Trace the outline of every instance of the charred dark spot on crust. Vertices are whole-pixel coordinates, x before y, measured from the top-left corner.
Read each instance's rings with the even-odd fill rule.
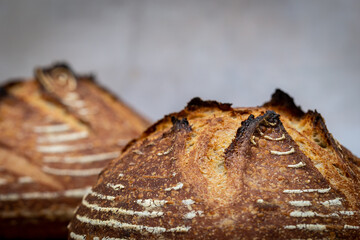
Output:
[[[273,111],[267,111],[264,116],[264,117],[261,122],[261,124],[268,127],[275,126],[278,124],[280,115],[276,113]]]
[[[315,109],[314,113],[313,111],[309,111],[307,114],[311,115],[313,119],[312,121],[313,127],[313,135],[312,137],[313,139],[320,147],[325,148],[330,144],[330,136],[328,136],[328,130],[327,130],[325,122],[321,115]],[[337,148],[337,146],[334,147]]]
[[[283,91],[279,89],[275,89],[277,90],[273,93],[270,101],[263,104],[264,107],[277,107],[285,111],[287,111],[297,117],[301,117],[305,114],[302,110],[300,106],[296,106],[292,97]]]
[[[263,115],[259,116],[256,118],[251,114],[246,120],[241,123],[241,127],[239,128],[238,129],[234,139],[227,149],[225,151],[225,157],[229,157],[237,147],[242,146],[245,148],[250,145],[246,144],[247,143],[249,143],[252,136],[257,128],[262,125],[268,127],[275,127],[280,123],[279,114],[278,114],[273,111],[268,111]],[[246,155],[246,152],[244,148],[242,152]],[[243,145],[244,142],[245,144]]]
[[[226,111],[232,110],[231,105],[233,104],[227,103],[220,103],[216,101],[204,101],[200,98],[199,97],[195,97],[187,104],[186,109],[192,111],[202,107],[215,107],[221,110]]]
[[[173,117],[172,115],[171,120],[173,124],[173,129],[174,131],[178,131],[183,129],[187,131],[192,131],[191,127],[187,119],[185,118],[179,119],[174,116]]]
[[[327,130],[325,122],[323,118],[320,113],[318,113],[315,109],[314,113],[313,111],[309,111],[309,115],[310,114],[314,116],[314,118],[313,122],[314,126],[319,126],[322,130],[327,132]]]
[[[316,110],[314,111],[309,111],[305,114],[312,118],[312,122],[314,134],[317,135],[322,138],[322,144],[328,145],[332,145],[334,148],[339,150],[335,141],[330,133],[327,128],[324,120],[320,113],[319,114]],[[316,143],[320,145],[319,142],[316,142]]]
[[[235,138],[235,141],[239,141],[240,139],[244,134],[251,124],[254,122],[255,118],[253,114],[251,114],[246,120],[241,122],[241,126],[242,127],[238,128]]]
[[[264,125],[268,127],[273,126],[268,124],[270,123],[273,124],[278,124],[280,115],[276,113],[273,111],[267,111],[265,114],[256,118],[251,114],[246,120],[241,123],[241,126],[237,131],[235,138],[236,141],[239,141],[249,129],[250,126],[255,123],[257,125]]]

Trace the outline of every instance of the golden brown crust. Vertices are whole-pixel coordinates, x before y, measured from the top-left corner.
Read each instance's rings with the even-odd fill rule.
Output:
[[[92,78],[75,75],[70,68],[63,64],[57,64],[49,68],[37,69],[36,74],[36,79],[7,84],[1,88],[0,113],[0,192],[0,238],[66,238],[66,226],[80,200],[97,178],[98,174],[107,163],[120,155],[121,150],[129,140],[139,135],[149,123],[111,94],[96,84]]]
[[[149,128],[141,137],[129,144],[119,159],[110,163],[100,176],[98,182],[84,199],[69,227],[69,239],[113,238],[128,239],[322,239],[358,239],[360,234],[360,207],[359,160],[336,142],[328,132],[320,115],[313,112],[303,113],[293,102],[283,104],[274,100],[262,107],[254,108],[236,108],[214,102],[205,102],[195,98],[182,112],[170,114]],[[292,99],[283,95],[280,99]]]

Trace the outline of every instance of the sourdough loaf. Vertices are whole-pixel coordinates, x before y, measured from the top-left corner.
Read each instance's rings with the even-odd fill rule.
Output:
[[[0,239],[9,238],[66,238],[67,234],[66,226],[71,218],[76,206],[80,203],[83,196],[95,182],[100,171],[110,160],[119,156],[121,150],[130,139],[140,135],[147,125],[147,121],[105,90],[97,85],[91,76],[77,76],[65,64],[57,64],[49,68],[37,69],[35,79],[10,83],[0,88]]]
[[[230,104],[223,104],[212,101],[203,101],[198,98],[193,99],[183,111],[166,116],[147,130],[142,136],[128,145],[121,156],[109,164],[99,177],[98,181],[82,202],[69,226],[69,238],[78,240],[83,239],[360,239],[360,160],[338,143],[327,130],[323,118],[316,112],[310,111],[305,113],[295,105],[291,97],[277,89],[270,102],[260,107],[246,108],[232,108]]]

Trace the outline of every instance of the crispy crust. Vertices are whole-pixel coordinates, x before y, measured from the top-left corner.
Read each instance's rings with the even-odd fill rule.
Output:
[[[138,136],[147,127],[148,122],[115,97],[97,84],[92,77],[76,75],[66,64],[56,64],[50,67],[36,69],[36,78],[8,83],[0,88],[0,156],[0,238],[43,239],[66,238],[66,228],[75,208],[80,202],[82,197],[96,180],[98,174],[107,163],[120,155],[121,150],[129,140]]]
[[[275,108],[280,112],[285,112],[289,115],[291,115],[298,118],[302,117],[305,113],[303,111],[300,106],[296,106],[293,98],[286,93],[284,92],[280,89],[276,89],[272,96],[270,101],[264,104],[263,107],[270,108],[272,109]]]
[[[359,159],[339,144],[327,130],[322,117],[316,112],[303,113],[293,102],[291,98],[277,90],[272,100],[262,107],[252,108],[233,108],[229,105],[195,99],[181,112],[168,115],[152,126],[140,137],[127,146],[120,158],[110,163],[100,176],[98,182],[84,199],[69,227],[69,239],[113,238],[128,239],[312,239],[359,239],[360,231],[360,208]]]

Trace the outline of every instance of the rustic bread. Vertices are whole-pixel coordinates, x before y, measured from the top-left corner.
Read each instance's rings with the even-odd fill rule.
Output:
[[[83,239],[339,239],[343,238],[360,239],[360,183],[360,161],[336,141],[327,130],[323,118],[316,112],[310,111],[305,113],[293,103],[292,98],[277,89],[271,101],[261,107],[247,108],[233,108],[228,104],[223,104],[212,101],[203,101],[198,98],[192,100],[183,111],[166,116],[147,130],[142,136],[128,145],[119,159],[111,162],[101,174],[97,183],[83,200],[69,226],[69,238],[78,240]]]
[[[75,208],[91,185],[95,183],[98,174],[109,161],[119,156],[121,150],[129,140],[140,135],[147,125],[147,121],[105,90],[98,86],[92,77],[76,76],[65,64],[58,64],[48,68],[36,70],[36,79],[32,79],[10,83],[2,87],[0,91],[0,224],[0,239],[9,238],[66,238],[67,234],[66,226],[71,218]]]

